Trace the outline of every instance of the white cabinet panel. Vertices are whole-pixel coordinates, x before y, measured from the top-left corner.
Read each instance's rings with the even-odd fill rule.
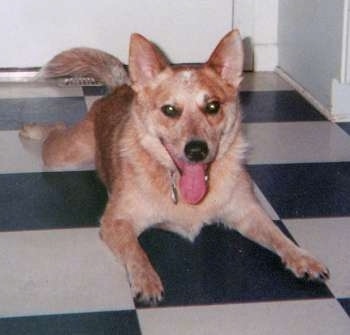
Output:
[[[279,0],[279,67],[297,82],[305,89],[322,105],[327,109],[331,109],[331,87],[333,79],[340,79],[341,68],[343,21],[344,0],[335,0],[331,1],[325,0]]]
[[[58,1],[36,0],[2,0],[0,25],[2,37],[2,50],[0,54],[0,68],[9,67],[23,67],[40,66],[56,53],[64,49],[76,46],[87,46],[99,48],[119,56],[123,62],[127,62],[128,47],[130,33],[139,32],[154,41],[170,56],[170,60],[174,62],[204,62],[221,36],[232,28],[232,6],[233,0],[195,0],[191,1],[181,0],[176,1],[158,0],[130,0],[126,1],[118,0],[62,0]]]

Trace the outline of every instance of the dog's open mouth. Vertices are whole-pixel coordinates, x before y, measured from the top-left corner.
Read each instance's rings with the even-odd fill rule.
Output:
[[[167,151],[172,159],[178,170],[180,175],[179,183],[179,187],[182,198],[188,203],[192,205],[199,204],[197,203],[201,202],[207,193],[208,189],[208,177],[207,173],[208,169],[208,163],[195,163],[189,162],[184,159],[178,158],[173,154],[171,149],[166,145],[164,145]]]

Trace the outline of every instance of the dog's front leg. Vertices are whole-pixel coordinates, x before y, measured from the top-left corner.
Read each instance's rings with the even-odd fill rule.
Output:
[[[249,188],[245,188],[245,193],[235,199],[236,206],[228,210],[226,218],[226,225],[236,230],[249,239],[274,252],[280,257],[286,268],[293,272],[296,277],[322,281],[329,279],[329,271],[326,266],[316,259],[310,253],[294,244],[291,240],[284,235],[268,216],[262,208]]]
[[[146,254],[140,245],[131,223],[125,220],[114,220],[109,216],[107,211],[104,215],[101,221],[101,237],[112,251],[125,265],[134,297],[137,301],[147,304],[154,305],[161,301],[163,297],[163,287],[160,278],[152,266]]]

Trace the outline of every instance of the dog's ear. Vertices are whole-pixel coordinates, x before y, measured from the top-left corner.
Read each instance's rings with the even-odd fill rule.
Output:
[[[206,64],[208,66],[215,70],[224,80],[235,87],[238,87],[242,79],[243,66],[244,58],[243,47],[242,42],[239,31],[236,29],[225,35],[214,50]]]
[[[131,35],[130,43],[129,56],[129,71],[131,80],[134,84],[143,86],[153,79],[162,71],[167,67],[168,63],[165,58],[163,54],[157,49],[155,45],[139,34],[135,33]]]

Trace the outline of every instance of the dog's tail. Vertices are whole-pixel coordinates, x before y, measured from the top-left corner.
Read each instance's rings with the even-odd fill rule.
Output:
[[[70,76],[74,78],[93,78],[111,88],[113,88],[125,84],[129,84],[129,79],[128,74],[120,60],[112,55],[96,49],[83,47],[79,48],[75,48],[64,51],[52,58],[40,71],[36,79],[56,78],[61,77]]]

